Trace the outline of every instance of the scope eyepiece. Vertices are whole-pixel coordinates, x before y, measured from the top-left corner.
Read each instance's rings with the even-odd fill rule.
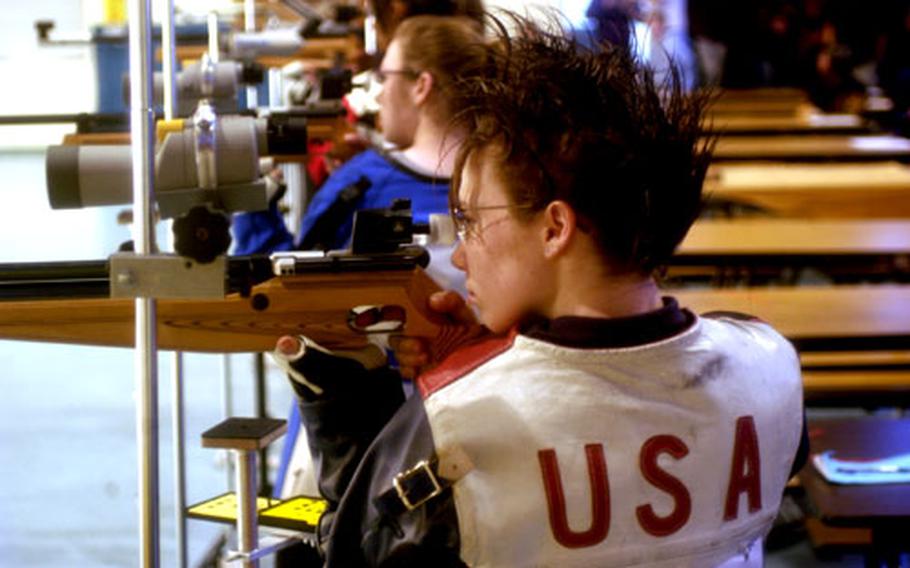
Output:
[[[48,146],[46,157],[46,175],[49,201],[52,209],[61,209],[80,208],[82,203],[79,180],[79,146],[60,145],[62,146]]]

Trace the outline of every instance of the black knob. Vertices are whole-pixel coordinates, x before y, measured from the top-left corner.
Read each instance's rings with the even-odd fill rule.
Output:
[[[211,262],[218,256],[226,253],[231,243],[231,238],[229,230],[230,222],[224,214],[214,212],[203,206],[198,206],[193,208],[185,215],[176,219],[173,224],[173,230],[175,238],[174,248],[177,253],[190,258],[202,264]]]

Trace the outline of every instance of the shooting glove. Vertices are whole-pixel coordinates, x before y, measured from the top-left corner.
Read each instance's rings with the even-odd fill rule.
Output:
[[[330,351],[304,336],[298,336],[300,346],[296,354],[287,355],[277,349],[273,353],[273,358],[280,367],[287,372],[297,395],[306,401],[335,396],[348,389],[357,388],[375,375],[388,373],[386,356],[382,349],[372,344],[359,351]]]

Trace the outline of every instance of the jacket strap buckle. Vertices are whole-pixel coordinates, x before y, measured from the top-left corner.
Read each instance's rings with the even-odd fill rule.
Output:
[[[422,460],[413,467],[396,475],[393,481],[393,485],[400,500],[408,511],[413,510],[441,493],[443,489],[428,460]]]

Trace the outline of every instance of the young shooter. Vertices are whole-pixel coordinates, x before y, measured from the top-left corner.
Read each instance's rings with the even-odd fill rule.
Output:
[[[318,469],[321,491],[331,504],[319,530],[328,566],[762,566],[762,539],[771,526],[801,443],[803,410],[798,357],[790,344],[763,321],[732,314],[698,316],[662,294],[650,273],[669,258],[697,215],[709,151],[698,142],[703,100],[684,96],[675,81],[660,89],[625,49],[581,50],[572,40],[516,18],[517,30],[490,47],[491,73],[460,85],[472,102],[459,117],[466,137],[459,153],[451,194],[452,212],[461,240],[452,261],[465,274],[469,300],[492,335],[458,350],[416,380],[417,394],[404,401],[397,373],[328,354],[303,338],[280,338],[275,353],[291,372]],[[465,311],[457,297],[441,293],[430,300],[439,311]],[[404,365],[423,364],[420,352],[401,350]]]

